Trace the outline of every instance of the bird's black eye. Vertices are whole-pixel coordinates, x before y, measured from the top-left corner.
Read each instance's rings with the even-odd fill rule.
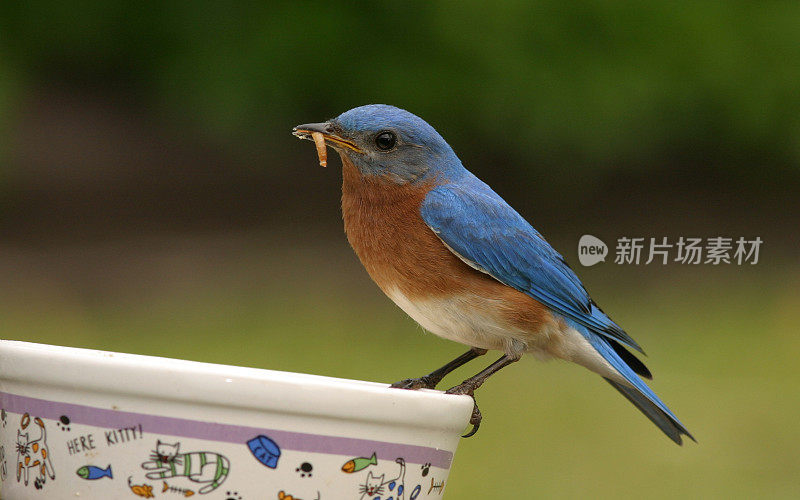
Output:
[[[395,146],[396,142],[396,137],[394,133],[389,131],[384,131],[375,136],[375,142],[377,146],[380,150],[387,151],[391,149]]]

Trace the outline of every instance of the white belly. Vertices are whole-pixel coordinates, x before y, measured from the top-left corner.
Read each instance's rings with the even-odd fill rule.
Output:
[[[475,306],[476,297],[446,297],[423,300],[410,300],[396,288],[386,294],[404,311],[427,330],[441,337],[474,347],[498,350],[510,350],[515,339],[520,340],[526,336],[524,332],[511,330],[505,325],[501,325],[496,315],[478,310]]]
[[[440,337],[474,347],[504,351],[510,354],[532,353],[541,359],[560,358],[577,363],[605,377],[620,380],[619,374],[602,357],[580,333],[561,322],[552,321],[544,324],[537,333],[516,328],[503,321],[490,299],[477,296],[454,296],[412,301],[396,288],[388,291],[387,295],[405,312],[424,328]]]

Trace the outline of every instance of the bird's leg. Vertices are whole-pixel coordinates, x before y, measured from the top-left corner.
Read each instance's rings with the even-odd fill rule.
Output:
[[[516,354],[505,354],[500,358],[489,366],[474,376],[465,380],[460,384],[447,390],[446,394],[468,395],[473,397],[474,405],[473,412],[469,423],[473,425],[472,430],[466,434],[461,436],[466,438],[474,435],[478,430],[482,420],[482,416],[474,397],[474,391],[482,385],[488,377],[495,373],[504,367],[519,360],[522,355]]]
[[[393,383],[390,387],[395,388],[409,389],[413,390],[423,388],[434,389],[439,382],[448,374],[459,367],[480,356],[486,354],[487,350],[473,347],[468,351],[438,369],[423,377],[407,379]]]

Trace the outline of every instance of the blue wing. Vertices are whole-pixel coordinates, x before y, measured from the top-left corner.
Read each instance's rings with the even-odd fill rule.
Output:
[[[606,315],[592,300],[578,278],[559,253],[555,251],[531,225],[484,183],[473,175],[457,183],[437,187],[429,192],[421,207],[421,214],[424,221],[452,251],[472,266],[492,276],[499,281],[529,295],[561,315],[582,325],[595,334],[610,338],[643,353],[639,345]]]
[[[681,434],[694,439],[680,421],[636,374],[650,378],[650,373],[642,362],[618,344],[623,344],[642,352],[641,348],[593,302],[578,278],[559,253],[554,250],[537,231],[487,185],[470,174],[455,184],[448,184],[436,187],[428,193],[421,206],[421,214],[424,221],[454,253],[473,267],[490,275],[501,282],[531,296],[566,319],[631,386],[627,386],[607,378],[605,379],[630,401],[676,443],[681,444]]]

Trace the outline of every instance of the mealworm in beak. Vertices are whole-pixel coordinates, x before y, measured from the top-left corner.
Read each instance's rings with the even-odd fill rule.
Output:
[[[311,135],[315,143],[318,155],[319,161],[320,166],[325,167],[327,166],[327,151],[325,142],[323,134],[318,132],[312,132]]]

